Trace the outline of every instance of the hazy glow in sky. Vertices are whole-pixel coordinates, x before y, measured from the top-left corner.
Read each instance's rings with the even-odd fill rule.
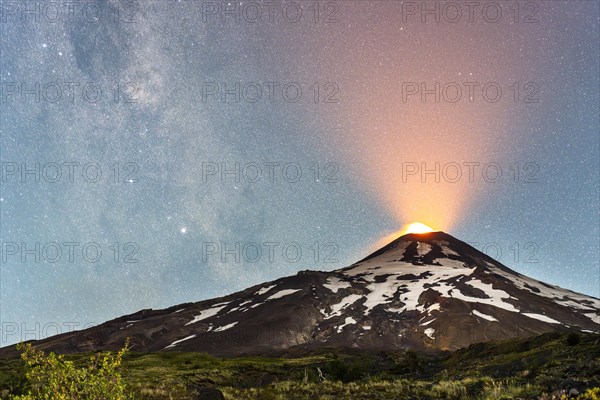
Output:
[[[271,15],[266,2],[231,2],[233,15],[207,6],[221,2],[100,0],[91,2],[98,7],[54,15],[41,2],[31,1],[33,12],[22,12],[23,2],[1,2],[0,29],[0,173],[0,321],[3,333],[1,345],[85,326],[145,308],[157,308],[219,296],[304,269],[336,270],[363,258],[380,238],[415,220],[458,237],[521,273],[586,294],[600,296],[599,249],[599,108],[598,2],[587,1],[515,2],[483,2],[470,19],[466,8],[458,20],[444,2],[426,2],[440,19],[412,7],[423,2],[350,1],[278,3]]]

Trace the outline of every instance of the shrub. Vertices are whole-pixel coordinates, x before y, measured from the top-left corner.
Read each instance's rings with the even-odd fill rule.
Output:
[[[360,380],[366,376],[372,367],[372,361],[368,360],[334,359],[328,366],[326,370],[326,378],[336,381],[340,381],[346,383]]]
[[[600,388],[596,387],[595,388],[587,389],[586,392],[579,396],[577,399],[584,400],[600,400]]]
[[[127,400],[132,398],[127,392],[118,369],[121,365],[123,355],[128,349],[128,344],[114,356],[109,353],[101,354],[91,358],[88,364],[82,367],[78,367],[71,361],[65,360],[63,355],[57,355],[53,352],[46,354],[42,351],[34,348],[31,344],[21,344],[16,347],[22,352],[21,357],[26,363],[27,371],[26,375],[31,388],[26,395],[10,397],[15,400]]]
[[[417,374],[423,371],[422,363],[418,355],[415,351],[409,350],[406,351],[402,360],[397,363],[393,369],[393,372],[400,374]]]
[[[578,334],[573,332],[567,335],[566,342],[568,346],[574,346],[580,343],[580,338]]]

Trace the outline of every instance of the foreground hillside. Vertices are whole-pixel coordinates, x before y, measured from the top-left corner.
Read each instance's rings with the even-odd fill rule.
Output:
[[[589,399],[600,398],[593,394],[600,385],[600,334],[568,334],[548,333],[537,337],[476,344],[453,353],[431,354],[408,352],[394,353],[382,352],[371,354],[363,352],[323,349],[318,353],[272,358],[259,357],[222,359],[199,353],[162,352],[158,353],[133,353],[126,356],[122,371],[123,378],[137,399],[199,399],[198,395],[205,387],[215,387],[222,391],[226,399],[418,399],[551,399],[570,392],[572,398]],[[3,398],[23,392],[27,389],[24,367],[19,359],[0,359],[0,390]],[[67,356],[77,362],[88,359],[89,353]]]

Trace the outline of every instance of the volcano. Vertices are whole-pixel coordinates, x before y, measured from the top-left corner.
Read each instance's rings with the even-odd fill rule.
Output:
[[[295,275],[258,285],[221,298],[179,305],[161,310],[143,310],[85,330],[62,334],[34,342],[37,348],[65,353],[120,349],[128,337],[133,351],[145,352],[164,351],[183,351],[206,352],[217,356],[271,355],[311,351],[322,348],[351,348],[373,350],[412,350],[423,351],[454,350],[479,342],[528,336],[555,331],[600,332],[600,300],[527,277],[512,270],[465,243],[443,232],[431,232],[420,234],[406,234],[349,267],[330,272],[302,271]],[[0,355],[16,354],[15,346],[0,349]]]

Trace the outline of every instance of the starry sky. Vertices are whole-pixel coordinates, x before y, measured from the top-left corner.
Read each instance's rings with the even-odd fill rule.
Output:
[[[485,1],[471,10],[464,3],[379,1],[252,1],[244,2],[103,0],[78,3],[67,9],[60,3],[0,0],[0,158],[2,163],[0,186],[0,316],[3,345],[84,327],[145,308],[155,309],[220,296],[305,269],[334,270],[364,257],[380,239],[418,220],[470,243],[521,274],[600,298],[599,4],[595,1]]]

